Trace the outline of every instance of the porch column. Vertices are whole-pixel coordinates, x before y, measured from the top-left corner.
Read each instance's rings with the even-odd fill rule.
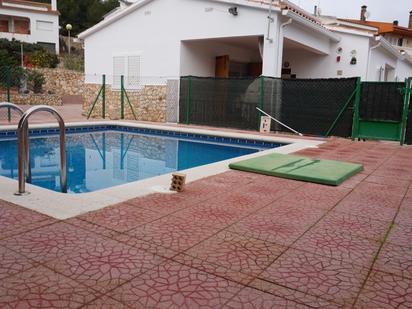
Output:
[[[277,77],[281,77],[283,54],[284,32],[284,27],[292,23],[291,19],[280,18],[275,20],[271,25],[269,37],[271,40],[265,37],[263,54],[263,66],[262,73],[264,76]]]

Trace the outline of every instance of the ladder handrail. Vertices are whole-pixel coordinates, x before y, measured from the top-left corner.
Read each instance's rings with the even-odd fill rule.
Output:
[[[12,109],[18,112],[20,115],[21,117],[24,113],[24,111],[18,106],[17,105],[10,102],[0,102],[0,109],[3,108],[8,108],[9,110]],[[9,118],[9,122],[11,122],[10,120]]]
[[[30,117],[37,112],[48,112],[54,116],[58,122],[60,130],[60,162],[61,182],[62,192],[67,194],[67,182],[66,159],[65,129],[65,124],[63,119],[59,113],[53,108],[49,106],[41,105],[40,106],[36,106],[29,109],[22,115],[18,125],[18,180],[19,186],[17,195],[22,195],[26,194],[25,188],[26,178],[27,176],[27,182],[31,182],[30,154],[29,141],[29,129],[28,122]]]

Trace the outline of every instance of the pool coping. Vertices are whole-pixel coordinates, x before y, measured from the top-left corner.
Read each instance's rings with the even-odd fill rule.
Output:
[[[27,189],[31,194],[23,196],[14,196],[17,189],[17,181],[0,175],[0,199],[44,214],[59,220],[65,220],[88,212],[97,210],[135,198],[154,193],[176,194],[168,190],[172,172],[159,176],[133,182],[89,193],[75,194],[64,194],[28,184],[26,185]],[[286,154],[295,152],[303,149],[316,147],[325,142],[321,140],[299,139],[256,134],[244,132],[219,131],[200,128],[181,127],[122,121],[96,121],[94,122],[74,122],[66,123],[66,127],[112,125],[168,131],[232,138],[249,139],[274,143],[284,143],[289,145],[283,146],[235,158],[188,169],[180,172],[186,174],[188,183],[207,177],[222,173],[229,170],[228,164],[272,153],[279,153]],[[32,124],[29,129],[57,128],[57,123]],[[15,125],[0,126],[0,131],[4,131],[16,129]]]

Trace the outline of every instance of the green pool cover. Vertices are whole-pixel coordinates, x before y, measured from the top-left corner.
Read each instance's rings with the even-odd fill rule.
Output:
[[[229,167],[232,169],[279,177],[303,181],[336,186],[363,170],[363,165],[338,161],[326,160],[320,160],[291,155],[275,154],[271,154],[230,164]]]

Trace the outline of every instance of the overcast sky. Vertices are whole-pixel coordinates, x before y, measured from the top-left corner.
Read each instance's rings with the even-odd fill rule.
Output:
[[[334,0],[290,0],[295,4],[299,5],[311,13],[315,5],[320,5],[322,15],[331,15],[346,18],[354,18],[358,19],[360,16],[360,9],[362,5],[367,5],[370,15],[369,20],[374,20],[390,22],[395,20],[399,20],[401,26],[408,26],[409,13],[412,9],[412,0]]]

